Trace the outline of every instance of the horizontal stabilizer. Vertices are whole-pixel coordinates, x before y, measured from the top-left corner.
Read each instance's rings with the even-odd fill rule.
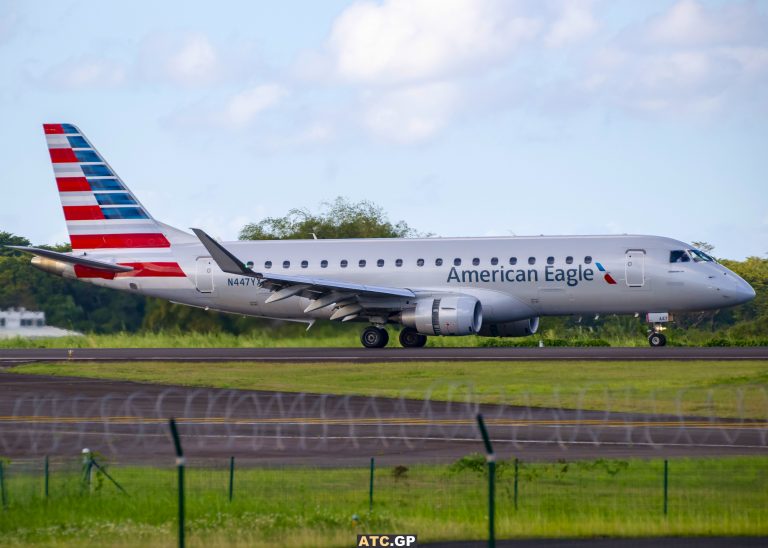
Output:
[[[4,246],[6,247],[61,262],[74,265],[79,265],[91,268],[103,270],[111,272],[128,272],[134,270],[132,267],[119,265],[102,261],[67,254],[39,248],[23,246]]]

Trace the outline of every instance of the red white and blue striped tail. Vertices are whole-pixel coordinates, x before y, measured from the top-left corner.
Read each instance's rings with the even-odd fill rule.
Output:
[[[43,126],[73,250],[98,250],[170,248],[173,243],[195,242],[194,237],[155,220],[77,127],[71,124],[44,124]]]

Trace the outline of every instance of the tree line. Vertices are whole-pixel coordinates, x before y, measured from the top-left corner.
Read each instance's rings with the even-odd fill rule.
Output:
[[[29,255],[0,246],[0,309],[22,306],[32,310],[44,310],[49,324],[84,332],[103,333],[173,330],[208,332],[220,331],[238,334],[264,328],[274,323],[266,320],[205,311],[160,300],[112,290],[58,277],[40,271],[30,266]],[[403,221],[391,223],[381,207],[367,201],[353,202],[338,198],[332,202],[323,204],[319,211],[292,209],[284,217],[270,217],[242,228],[239,237],[243,240],[329,238],[393,238],[430,236],[420,233]],[[732,337],[750,339],[768,337],[768,259],[755,256],[742,261],[720,259],[721,263],[741,276],[755,288],[757,296],[753,301],[739,307],[693,314],[677,315],[674,328],[691,332],[727,334]],[[641,318],[609,317],[584,317],[543,318],[541,330],[563,338],[587,331],[597,337],[639,333],[645,328]],[[22,236],[0,231],[0,245],[30,245],[30,241]],[[40,246],[62,251],[70,250],[68,245]],[[697,246],[711,253],[713,249],[704,242],[695,242]]]

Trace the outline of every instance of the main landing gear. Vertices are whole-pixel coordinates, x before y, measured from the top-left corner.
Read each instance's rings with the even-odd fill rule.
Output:
[[[399,341],[402,346],[406,348],[420,348],[426,345],[427,340],[427,336],[419,333],[414,329],[406,327],[401,330],[399,337]]]
[[[389,340],[388,332],[383,327],[373,326],[369,326],[363,332],[361,336],[361,341],[364,347],[369,348],[382,348],[386,346]],[[399,335],[399,341],[402,346],[406,348],[419,348],[425,346],[427,340],[427,336],[420,334],[414,329],[406,327],[402,329]]]
[[[367,348],[382,348],[386,346],[389,340],[388,332],[384,328],[373,326],[368,326],[363,332],[361,336],[361,343]]]

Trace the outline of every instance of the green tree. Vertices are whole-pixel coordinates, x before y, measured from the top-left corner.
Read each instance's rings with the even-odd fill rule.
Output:
[[[399,238],[420,236],[417,232],[402,220],[393,224],[388,219],[382,208],[366,200],[354,203],[338,196],[333,202],[323,204],[320,212],[314,213],[306,209],[291,209],[284,217],[269,217],[259,222],[246,225],[241,231],[239,237],[243,240],[308,239],[314,235],[318,238],[328,239],[333,238]]]
[[[7,248],[6,245],[25,246],[30,246],[30,241],[24,238],[5,231],[0,231],[0,257],[20,256],[24,255],[22,252]]]

